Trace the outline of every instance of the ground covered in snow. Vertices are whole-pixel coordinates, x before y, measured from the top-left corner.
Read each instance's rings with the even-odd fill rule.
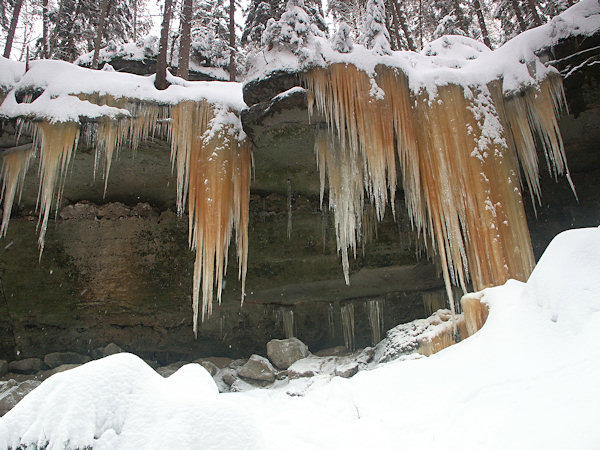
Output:
[[[210,375],[200,365],[187,365],[165,380],[133,354],[114,355],[50,377],[0,420],[0,448],[50,444],[48,448],[200,448],[238,449],[243,448],[406,448],[410,449],[493,448],[596,449],[600,447],[600,383],[600,227],[567,231],[554,238],[527,283],[509,281],[506,285],[485,290],[479,296],[490,308],[490,316],[481,331],[460,343],[427,358],[397,360],[346,379],[327,375],[289,381],[272,389],[256,389],[245,392],[220,394]]]

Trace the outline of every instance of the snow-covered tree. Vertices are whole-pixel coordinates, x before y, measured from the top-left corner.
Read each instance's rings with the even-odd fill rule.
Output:
[[[245,12],[246,16],[241,41],[242,45],[259,46],[261,42],[262,36],[266,28],[269,19],[279,20],[284,10],[282,2],[278,0],[252,0]]]
[[[319,29],[318,25],[313,21],[307,12],[304,0],[289,0],[287,4],[286,9],[279,20],[269,19],[264,33],[262,42],[264,46],[270,49],[276,46],[282,46],[287,48],[296,54],[300,54],[301,49],[308,46],[313,36],[324,36],[323,32]]]
[[[229,24],[228,9],[229,3],[224,0],[201,0],[196,2],[192,32],[191,53],[192,59],[204,66],[228,68],[230,55],[229,46]]]
[[[334,34],[331,39],[332,45],[335,50],[341,53],[347,53],[351,52],[353,48],[352,33],[350,27],[345,22],[341,22],[338,26],[338,28]]]
[[[363,23],[361,29],[361,33],[358,41],[367,48],[372,50],[379,54],[391,54],[390,37],[386,25],[385,16],[386,12],[383,0],[368,0]]]
[[[471,15],[467,15],[467,6],[462,0],[435,0],[431,3],[437,26],[432,36],[434,40],[444,35],[456,35],[469,36],[473,37],[470,29],[472,22]]]

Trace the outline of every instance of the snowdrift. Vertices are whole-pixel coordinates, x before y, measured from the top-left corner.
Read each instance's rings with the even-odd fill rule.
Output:
[[[199,365],[188,365],[164,380],[137,357],[126,354],[114,355],[50,377],[0,420],[0,447],[41,446],[52,448],[237,448],[373,448],[446,449],[453,448],[594,449],[600,447],[600,430],[597,426],[600,409],[600,304],[600,227],[566,231],[552,241],[526,284],[512,280],[502,286],[484,290],[479,296],[490,308],[489,318],[479,333],[431,357],[387,363],[349,379],[322,377],[295,381],[267,390],[255,390],[242,393],[220,394],[208,373]]]

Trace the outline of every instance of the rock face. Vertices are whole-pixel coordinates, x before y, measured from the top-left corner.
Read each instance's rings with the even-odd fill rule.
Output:
[[[40,371],[44,366],[43,361],[39,358],[26,358],[26,359],[14,361],[10,362],[8,366],[9,371],[17,373],[26,374],[32,374]]]
[[[0,383],[0,416],[2,416],[15,406],[22,398],[42,383],[36,380],[27,380],[20,383],[14,380],[9,380],[8,382]]]
[[[0,360],[0,377],[6,375],[4,374],[8,373],[8,362],[4,360]]]
[[[234,255],[230,255],[222,303],[200,328],[198,339],[193,339],[190,306],[193,253],[189,251],[186,217],[178,218],[175,204],[177,183],[171,172],[169,144],[156,139],[142,144],[135,155],[125,147],[112,165],[106,196],[102,176],[93,177],[94,150],[80,143],[64,187],[64,194],[56,221],[48,227],[45,250],[40,261],[36,240],[37,161],[33,160],[25,183],[21,205],[14,208],[7,236],[0,241],[3,250],[0,265],[6,302],[0,302],[0,359],[12,360],[18,349],[25,358],[67,350],[101,357],[93,351],[112,342],[119,350],[130,351],[164,366],[179,360],[192,361],[210,354],[237,358],[264,352],[267,341],[295,335],[315,352],[344,344],[344,324],[340,314],[342,303],[353,302],[356,347],[373,345],[365,303],[375,298],[383,302],[384,330],[426,315],[423,294],[443,287],[434,264],[416,257],[415,241],[400,190],[397,195],[396,222],[388,211],[382,223],[365,228],[364,250],[351,263],[351,287],[345,285],[336,246],[333,222],[325,197],[323,212],[319,205],[319,179],[313,150],[314,128],[323,124],[319,117],[308,118],[306,92],[300,88],[299,74],[281,72],[265,80],[247,83],[243,95],[249,107],[243,114],[243,127],[254,142],[255,179],[251,185],[248,270],[245,303],[240,310],[240,291]],[[560,121],[571,173],[579,198],[578,203],[564,178],[557,183],[541,169],[543,204],[535,216],[527,191],[523,195],[535,253],[537,257],[556,233],[570,227],[597,226],[600,221],[600,200],[596,183],[600,175],[600,127],[596,126],[600,112],[600,73],[595,65],[571,74],[565,82],[571,113]],[[579,66],[569,55],[586,60],[600,44],[596,38],[570,42],[549,51],[548,60],[553,60],[561,70]],[[13,142],[17,129],[9,122],[0,131],[0,143]]]
[[[295,362],[300,359],[307,357],[310,353],[307,346],[297,338],[290,338],[282,340],[275,339],[267,342],[267,355],[271,362],[278,368],[283,370],[287,369]]]
[[[44,357],[44,361],[45,365],[52,369],[56,368],[62,365],[81,364],[85,363],[91,360],[90,356],[85,355],[81,355],[77,353],[73,352],[56,352],[48,354]]]
[[[258,355],[252,355],[246,364],[243,365],[238,372],[238,375],[249,380],[270,383],[275,381],[275,375],[276,371],[267,359]]]

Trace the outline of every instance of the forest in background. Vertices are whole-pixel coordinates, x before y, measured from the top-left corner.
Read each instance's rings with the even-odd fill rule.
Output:
[[[247,55],[282,42],[296,46],[297,35],[308,32],[332,38],[340,51],[351,49],[353,41],[385,53],[395,50],[419,51],[430,41],[449,34],[468,36],[495,48],[521,32],[544,23],[576,2],[572,0],[331,0],[251,0],[242,4],[233,0],[167,0],[155,2],[144,0],[6,0],[0,3],[0,45],[4,47],[3,56],[19,60],[47,58],[73,62],[83,55],[93,54],[90,65],[97,69],[100,48],[115,49],[122,43],[133,42],[149,57],[158,57],[157,73],[168,67],[176,67],[178,76],[186,78],[190,59],[200,66],[222,68],[230,73],[230,79],[240,79],[244,74]],[[160,23],[161,38],[151,35],[155,21]],[[235,18],[241,11],[244,24],[237,24]],[[283,28],[290,26],[292,36]]]

